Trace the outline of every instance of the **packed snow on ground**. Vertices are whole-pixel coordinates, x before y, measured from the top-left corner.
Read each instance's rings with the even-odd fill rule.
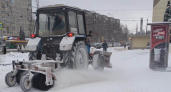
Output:
[[[113,68],[111,69],[104,68],[106,69],[102,72],[98,72],[93,70],[94,69],[90,66],[89,65],[89,70],[86,71],[70,70],[65,69],[57,71],[55,74],[57,78],[57,80],[54,87],[49,90],[48,92],[171,92],[171,66],[170,61],[168,66],[167,71],[154,71],[150,69],[149,68],[149,49],[130,50],[126,50],[122,48],[109,48],[107,51],[112,52],[111,61]],[[22,92],[22,91],[19,85],[17,84],[13,87],[8,87],[5,83],[5,74],[12,70],[12,66],[8,66],[0,66],[0,75],[1,73],[0,80],[0,92]],[[1,55],[0,58],[0,63],[2,64],[6,63],[6,64],[10,63],[13,59],[17,60],[23,60],[23,57],[26,61],[28,58],[28,53],[23,54],[21,53],[17,53],[11,52],[13,53],[9,53],[6,55]],[[41,91],[33,88],[32,87],[31,92],[39,92]],[[171,57],[171,56],[171,52],[169,56],[169,62]]]

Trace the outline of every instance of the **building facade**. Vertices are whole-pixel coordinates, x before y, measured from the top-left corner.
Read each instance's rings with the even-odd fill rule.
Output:
[[[109,17],[105,15],[101,15],[97,13],[89,13],[91,14],[87,14],[86,16],[86,20],[87,34],[90,30],[91,31],[93,32],[93,36],[91,38],[91,42],[103,42],[103,40],[106,40],[108,42],[120,41],[120,38],[122,38],[120,35],[121,31],[120,33],[120,20],[118,19],[114,19],[113,17]]]
[[[147,49],[148,48],[147,45],[150,41],[150,35],[149,34],[147,35],[136,35],[130,36],[131,41],[130,48],[131,49]]]
[[[167,2],[170,0],[153,0],[153,17],[152,22],[163,22],[164,14],[167,6]]]
[[[3,28],[4,27],[2,31],[4,32],[2,32],[4,36],[19,36],[20,30],[23,30],[26,36],[29,36],[31,32],[31,19],[32,13],[31,15],[32,9],[32,0],[0,0],[0,22],[4,23],[3,24]]]

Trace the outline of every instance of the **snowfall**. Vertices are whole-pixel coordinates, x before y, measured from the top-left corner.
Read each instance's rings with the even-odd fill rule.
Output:
[[[54,87],[47,91],[48,92],[171,92],[171,62],[170,64],[171,58],[171,53],[170,53],[168,62],[169,62],[168,68],[164,71],[154,71],[150,69],[149,68],[149,54],[150,50],[148,49],[128,50],[121,47],[115,48],[117,47],[112,47],[108,49],[108,52],[112,52],[111,61],[113,68],[109,69],[105,68],[103,72],[99,72],[94,70],[90,65],[87,71],[70,70],[64,69],[63,69],[56,72],[55,73],[57,80]],[[20,53],[12,52],[5,55],[0,55],[0,87],[0,92],[22,92],[22,91],[19,85],[17,84],[13,87],[8,87],[5,82],[5,75],[12,70],[12,65],[8,65],[4,66],[1,64],[10,64],[13,60],[17,60],[19,61],[24,60],[28,60],[28,53]],[[30,92],[40,92],[42,91],[37,89],[33,88],[32,88]]]

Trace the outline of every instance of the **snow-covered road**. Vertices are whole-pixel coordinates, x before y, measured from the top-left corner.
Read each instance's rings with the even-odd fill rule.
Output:
[[[89,70],[87,71],[66,70],[62,70],[56,73],[57,80],[55,86],[47,92],[171,92],[171,71],[169,73],[169,69],[171,70],[171,66],[170,62],[169,63],[168,67],[168,71],[166,72],[153,71],[149,69],[149,49],[145,50],[124,50],[121,48],[109,48],[109,50],[107,51],[113,52],[112,55],[111,60],[113,67],[112,69],[106,69],[102,72],[97,72],[93,70],[91,66],[89,66]],[[12,70],[12,66],[0,66],[0,75],[1,73],[0,80],[0,92],[22,92],[20,87],[18,84],[14,87],[10,87],[10,89],[5,83],[5,74],[10,71]],[[13,59],[17,59],[18,58],[22,60],[21,56],[22,58],[28,56],[24,54],[25,55],[20,54],[18,55],[16,53],[12,53],[5,56],[0,55],[0,63],[11,63],[9,62]],[[41,90],[38,90],[33,88],[32,87],[31,92],[38,92]],[[169,62],[170,60],[171,56],[170,54],[169,56]],[[18,56],[17,58],[16,55]]]

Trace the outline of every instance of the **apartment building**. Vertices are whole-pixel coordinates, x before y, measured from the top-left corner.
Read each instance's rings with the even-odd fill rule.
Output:
[[[87,14],[86,16],[86,20],[87,26],[86,24],[87,30],[87,34],[89,31],[93,31],[93,36],[91,37],[91,41],[94,42],[103,42],[101,41],[105,40],[109,42],[115,41],[119,41],[122,39],[119,39],[124,37],[119,35],[121,35],[120,24],[120,20],[118,19],[114,19],[113,17],[109,17],[105,15],[102,15],[97,13],[93,13],[91,14]]]
[[[32,13],[31,15],[32,9],[32,0],[0,0],[0,22],[4,23],[3,24],[3,28],[4,27],[2,31],[4,37],[5,36],[19,36],[20,29],[21,30],[23,30],[25,32],[26,36],[29,36],[31,31],[31,17]]]

